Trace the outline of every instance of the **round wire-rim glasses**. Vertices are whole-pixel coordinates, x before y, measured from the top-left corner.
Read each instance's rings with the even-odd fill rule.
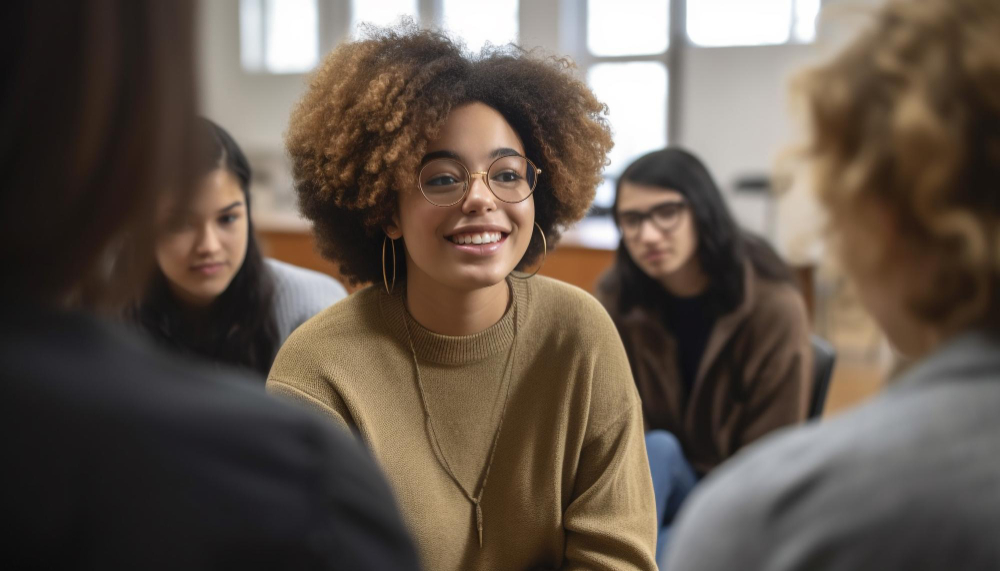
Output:
[[[418,187],[427,201],[436,206],[443,207],[453,206],[464,200],[470,190],[473,177],[481,176],[492,194],[499,200],[506,203],[517,203],[527,199],[533,192],[537,185],[538,177],[542,172],[526,157],[514,154],[497,157],[486,171],[471,172],[464,164],[457,160],[448,158],[440,158],[429,161],[418,172]]]
[[[654,227],[663,232],[671,232],[676,229],[682,219],[682,214],[688,206],[687,201],[671,201],[655,206],[646,212],[628,211],[619,214],[618,221],[623,233],[630,237],[636,236],[641,230],[643,224],[647,219],[651,221]]]

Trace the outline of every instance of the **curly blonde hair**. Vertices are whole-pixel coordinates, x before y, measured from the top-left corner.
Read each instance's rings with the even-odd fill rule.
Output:
[[[810,136],[805,151],[820,198],[828,210],[834,235],[860,220],[867,202],[889,208],[900,226],[898,237],[910,246],[931,254],[941,262],[923,284],[913,284],[906,299],[916,314],[927,322],[942,326],[997,325],[1000,276],[1000,3],[994,0],[891,0],[876,18],[872,28],[829,64],[806,71],[795,84],[805,106]],[[870,271],[884,263],[891,254],[884,243],[859,271]]]
[[[437,136],[453,108],[477,100],[499,111],[523,140],[526,155],[543,171],[534,193],[536,220],[552,244],[557,240],[561,229],[583,217],[592,202],[612,142],[604,105],[570,72],[572,64],[566,59],[543,58],[512,45],[484,48],[479,55],[466,54],[461,45],[442,33],[421,29],[408,22],[389,28],[368,27],[365,39],[342,44],[329,54],[312,77],[309,88],[292,113],[286,144],[293,163],[293,175],[302,213],[313,221],[321,254],[340,265],[340,272],[353,283],[382,281],[381,253],[384,226],[390,223],[397,205],[397,192],[415,191],[420,162],[429,141]],[[518,267],[533,264],[542,253],[542,241],[533,239]]]

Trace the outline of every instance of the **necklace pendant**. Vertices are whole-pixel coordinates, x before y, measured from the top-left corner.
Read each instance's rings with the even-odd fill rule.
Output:
[[[483,528],[482,511],[478,500],[475,504],[479,545],[481,550],[483,543]]]

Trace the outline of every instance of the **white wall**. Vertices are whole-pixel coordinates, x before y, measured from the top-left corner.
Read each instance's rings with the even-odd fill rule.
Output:
[[[247,151],[276,151],[282,149],[282,140],[291,108],[303,90],[306,76],[298,74],[285,75],[253,74],[244,72],[240,64],[239,41],[239,0],[200,0],[199,5],[199,72],[202,113],[224,126]]]

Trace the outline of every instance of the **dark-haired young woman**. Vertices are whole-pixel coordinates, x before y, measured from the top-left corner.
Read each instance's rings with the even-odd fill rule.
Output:
[[[250,194],[251,169],[243,152],[225,130],[207,119],[200,122],[200,171],[199,187],[186,213],[176,216],[179,223],[158,237],[155,249],[158,270],[145,296],[135,311],[135,318],[155,337],[171,347],[222,363],[249,368],[266,375],[281,344],[295,328],[327,306],[346,296],[346,290],[335,280],[322,274],[263,257],[257,244],[250,218]],[[164,213],[169,212],[170,205],[164,205]]]
[[[669,148],[647,154],[628,166],[618,182],[613,213],[623,236],[615,263],[599,284],[599,295],[621,334],[642,400],[647,433],[646,439],[661,529],[658,552],[666,545],[670,522],[698,479],[746,445],[778,427],[798,423],[806,418],[811,362],[808,322],[803,300],[793,284],[788,268],[764,241],[739,230],[710,174],[698,159],[684,150]]]

